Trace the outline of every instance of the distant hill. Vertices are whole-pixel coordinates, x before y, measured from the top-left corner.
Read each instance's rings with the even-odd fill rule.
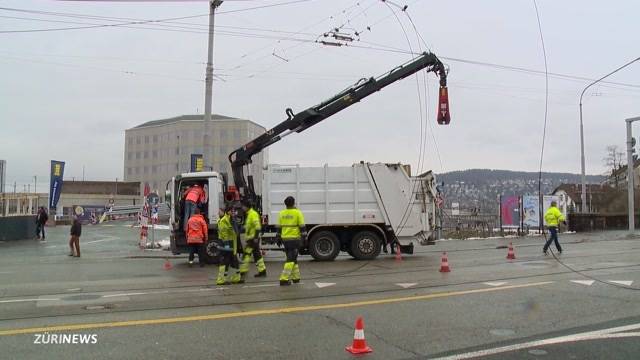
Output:
[[[452,202],[458,202],[461,209],[468,209],[479,208],[481,213],[496,213],[498,208],[498,195],[538,195],[538,172],[532,172],[483,169],[470,169],[461,171],[454,171],[436,175],[437,181],[440,185],[444,181],[445,208],[450,208]],[[566,183],[580,183],[580,174],[543,172],[542,177],[542,194],[550,194],[558,185]],[[589,175],[586,179],[587,183],[594,183],[599,184],[605,180],[604,176]]]

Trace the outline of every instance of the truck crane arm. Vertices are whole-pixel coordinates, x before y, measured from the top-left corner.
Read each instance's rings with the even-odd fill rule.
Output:
[[[447,86],[447,76],[445,68],[441,61],[432,53],[426,52],[408,62],[391,70],[377,78],[361,79],[353,85],[321,103],[296,114],[290,108],[286,109],[287,119],[229,154],[234,184],[242,199],[247,199],[255,202],[257,200],[252,181],[248,182],[244,175],[244,167],[251,163],[252,156],[294,132],[299,133],[358,102],[368,96],[395,82],[405,78],[423,69],[427,69],[428,72],[434,72],[440,77],[440,103],[438,109],[438,124],[448,124],[450,118],[448,105]]]

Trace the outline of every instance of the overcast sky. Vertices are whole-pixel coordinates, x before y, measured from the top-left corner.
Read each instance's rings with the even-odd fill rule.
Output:
[[[203,112],[207,2],[71,2],[0,0],[0,109],[0,159],[8,160],[8,182],[32,183],[34,174],[40,177],[39,189],[46,189],[50,159],[67,161],[65,177],[81,177],[84,164],[88,180],[123,178],[124,130],[150,120]],[[436,125],[437,77],[428,74],[428,100],[419,101],[418,89],[425,90],[413,77],[399,82],[301,134],[293,135],[268,149],[271,163],[315,165],[348,165],[359,160],[409,163],[418,167],[421,125],[420,107],[426,108],[427,150],[422,168],[439,172],[471,168],[486,168],[538,171],[545,106],[545,78],[543,74],[462,62],[457,59],[544,71],[544,62],[533,0],[472,1],[395,0],[404,6],[427,44],[450,67],[449,88],[452,119],[449,126]],[[250,10],[255,7],[292,1],[286,0],[230,0],[223,3],[216,18],[214,113],[250,119],[268,128],[284,120],[287,106],[299,112],[322,101],[363,77],[378,75],[410,59],[412,55],[387,49],[409,50],[404,26],[414,52],[424,48],[406,15],[378,0],[312,0]],[[538,0],[549,70],[553,73],[595,79],[640,55],[640,3],[634,0],[610,2]],[[634,86],[604,84],[592,87],[585,95],[584,103],[587,173],[602,173],[606,145],[625,145],[624,119],[640,115],[640,61],[607,80]],[[587,81],[549,77],[549,105],[544,171],[580,172],[578,98]],[[314,42],[320,35],[342,25],[341,33],[360,32],[360,41],[349,47],[326,47]],[[5,32],[16,30],[48,29],[124,23],[128,19],[165,19],[195,16],[170,22],[46,32]],[[12,11],[7,9],[35,10],[47,13]]]

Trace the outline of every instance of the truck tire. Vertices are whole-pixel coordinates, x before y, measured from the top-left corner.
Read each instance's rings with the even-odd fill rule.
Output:
[[[204,259],[205,263],[209,264],[213,264],[215,265],[220,263],[220,251],[218,250],[218,246],[222,246],[222,243],[217,239],[210,239],[205,246]]]
[[[337,236],[332,231],[320,231],[313,234],[309,242],[309,252],[314,259],[320,261],[332,261],[337,257],[340,251],[340,243]]]
[[[373,232],[369,231],[361,231],[356,234],[351,241],[350,247],[354,257],[359,260],[370,260],[376,258],[380,253],[381,249],[382,241],[379,235]]]

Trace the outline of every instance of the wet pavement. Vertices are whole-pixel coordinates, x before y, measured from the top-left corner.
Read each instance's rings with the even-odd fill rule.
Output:
[[[81,240],[82,258],[67,257],[68,227],[49,228],[47,243],[32,240],[0,243],[0,345],[12,349],[9,358],[150,358],[204,357],[224,359],[277,358],[333,359],[353,357],[343,350],[353,339],[353,324],[357,316],[364,316],[367,343],[375,350],[367,358],[389,359],[450,357],[525,358],[559,359],[599,357],[637,359],[640,312],[638,301],[640,284],[640,241],[621,232],[561,235],[565,252],[557,258],[541,254],[543,239],[536,237],[438,242],[435,246],[417,247],[415,255],[405,255],[400,262],[389,254],[372,261],[356,261],[345,255],[330,263],[312,261],[309,257],[301,257],[302,284],[281,288],[277,280],[284,256],[277,252],[266,255],[269,276],[265,279],[248,278],[247,284],[220,287],[214,286],[215,266],[189,268],[184,258],[170,258],[171,270],[164,270],[167,252],[138,250],[138,230],[119,223],[84,227]],[[33,344],[44,334],[96,335],[97,343],[93,344]],[[442,251],[447,251],[451,272],[439,273]],[[516,260],[506,260],[508,242],[515,245]],[[168,239],[167,230],[156,230],[157,239]]]

